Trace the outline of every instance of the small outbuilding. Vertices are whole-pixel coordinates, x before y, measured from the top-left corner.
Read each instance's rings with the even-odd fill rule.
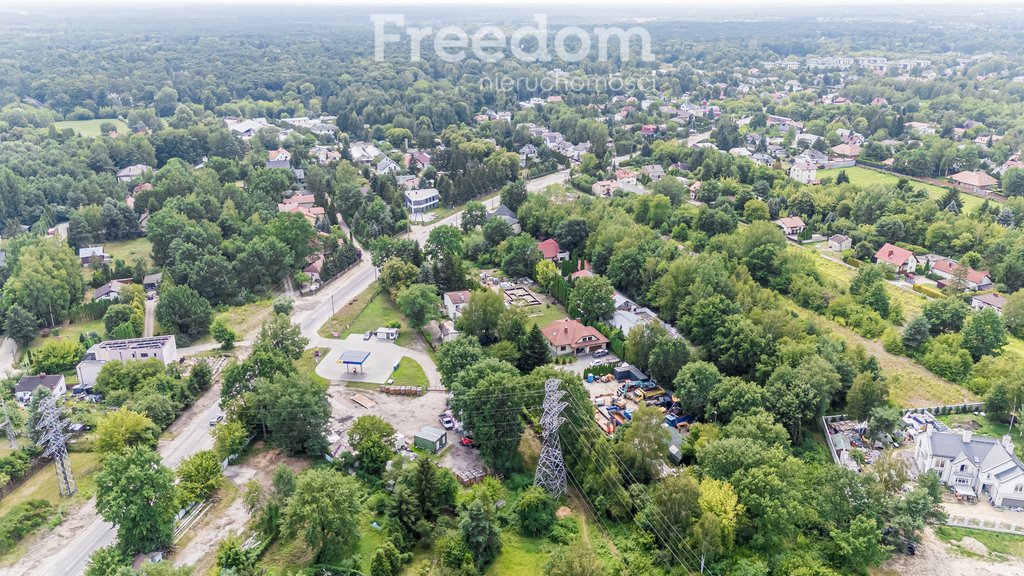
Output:
[[[447,431],[428,426],[424,426],[414,437],[414,445],[418,448],[431,451],[433,453],[438,453],[448,444]]]
[[[375,336],[379,339],[381,339],[393,341],[398,339],[399,333],[399,329],[391,327],[378,327],[374,333]]]

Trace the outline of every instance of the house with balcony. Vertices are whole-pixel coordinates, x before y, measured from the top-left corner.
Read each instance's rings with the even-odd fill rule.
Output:
[[[1014,454],[1012,440],[1008,434],[1001,439],[973,435],[972,431],[954,432],[940,432],[929,426],[926,432],[918,435],[915,441],[915,464],[920,472],[935,471],[942,482],[951,488],[960,497],[972,498],[989,497],[995,506],[1024,506],[1024,463]]]
[[[554,322],[545,328],[542,332],[554,356],[579,355],[590,353],[607,348],[609,340],[595,328],[585,325],[574,319],[566,318]]]

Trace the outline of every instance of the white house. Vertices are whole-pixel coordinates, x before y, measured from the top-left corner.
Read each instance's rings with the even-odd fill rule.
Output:
[[[774,223],[780,227],[786,236],[797,235],[804,231],[806,225],[801,218],[794,216],[792,217],[784,217],[774,221]]]
[[[103,365],[111,361],[119,361],[126,362],[156,359],[167,365],[178,361],[178,357],[175,339],[174,335],[143,338],[138,338],[119,340],[110,340],[98,343],[89,348],[84,358],[76,367],[79,380],[79,386],[88,387],[94,385]]]
[[[789,176],[793,179],[804,184],[812,184],[817,182],[816,167],[812,162],[795,162],[790,169]]]
[[[956,432],[937,432],[930,425],[926,433],[918,435],[915,441],[915,461],[918,469],[923,472],[934,470],[938,473],[941,481],[961,496],[976,497],[987,495],[996,506],[1024,506],[1024,464],[1013,453],[1013,445],[1009,436],[1004,436],[1002,440],[989,437],[975,437],[970,431]]]
[[[888,243],[885,243],[875,255],[875,262],[881,264],[888,264],[893,266],[898,273],[904,274],[913,273],[918,265],[918,260],[911,251]]]
[[[979,311],[986,308],[990,308],[996,311],[1001,316],[1003,310],[1006,304],[1007,298],[997,293],[989,293],[973,296],[971,300],[971,305],[972,309]]]
[[[92,247],[79,248],[79,257],[83,266],[111,261],[111,256],[105,252],[103,246],[92,246]]]
[[[471,292],[467,290],[445,292],[443,296],[443,304],[448,317],[453,320],[460,316],[462,310],[468,303],[471,296]]]
[[[425,212],[439,205],[440,199],[438,190],[434,188],[410,190],[404,192],[407,207],[413,214]]]
[[[137,164],[129,166],[118,171],[116,177],[119,182],[128,182],[142,177],[147,173],[152,172],[153,168],[147,165],[141,164]]]
[[[23,376],[19,381],[15,388],[15,397],[17,401],[24,405],[29,403],[35,390],[44,386],[50,389],[55,397],[63,396],[67,391],[65,378],[62,374],[54,375],[40,374],[33,376]]]
[[[266,168],[289,168],[290,164],[291,156],[289,152],[282,148],[268,152],[268,158],[266,164]]]
[[[94,292],[92,297],[93,301],[108,300],[114,301],[119,300],[124,287],[133,283],[129,277],[125,279],[113,280],[97,288]]]
[[[835,252],[841,252],[850,249],[852,245],[852,239],[847,236],[839,234],[835,234],[828,239],[828,245],[829,249]]]

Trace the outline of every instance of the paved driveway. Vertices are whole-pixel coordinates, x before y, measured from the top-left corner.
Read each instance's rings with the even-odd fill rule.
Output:
[[[422,352],[397,345],[392,341],[380,340],[374,337],[364,341],[362,334],[353,334],[343,340],[318,337],[310,341],[310,346],[330,348],[315,370],[317,374],[333,383],[344,381],[384,384],[392,374],[394,365],[406,356],[418,362],[426,374],[429,384],[433,387],[441,386],[440,377],[433,362],[428,355]],[[340,356],[347,350],[357,350],[371,353],[364,364],[361,373],[354,373],[347,367],[339,362]]]
[[[588,368],[595,359],[591,353],[577,356],[575,362],[559,367],[581,375],[587,367]],[[616,355],[609,353],[609,354],[598,359],[606,365],[615,365],[621,361]]]

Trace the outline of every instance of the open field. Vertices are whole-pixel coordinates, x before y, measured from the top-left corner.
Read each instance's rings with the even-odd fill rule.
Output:
[[[93,120],[59,121],[54,123],[56,130],[61,131],[70,128],[76,133],[85,136],[101,136],[100,127],[102,123],[109,122],[115,124],[120,134],[129,134],[129,127],[124,121],[117,119],[95,119]]]
[[[863,167],[858,166],[849,168],[820,170],[816,173],[818,178],[835,178],[840,171],[845,171],[850,180],[851,184],[862,186],[869,186],[877,184],[892,186],[899,182],[900,176],[893,174],[877,171]],[[918,181],[910,177],[905,177],[912,181],[913,188],[924,188],[933,199],[939,199],[947,192],[944,188],[925,182]],[[984,199],[961,192],[961,198],[964,204],[964,208],[969,211],[976,211],[982,204]]]
[[[105,251],[115,260],[120,259],[129,265],[133,264],[136,258],[141,257],[145,259],[147,265],[152,266],[153,262],[151,256],[152,248],[152,244],[146,237],[141,237],[136,239],[113,242],[104,244]]]
[[[350,302],[340,308],[336,314],[320,328],[320,336],[343,339],[352,334],[361,334],[397,322],[401,324],[399,336],[396,342],[399,346],[406,346],[414,339],[414,332],[387,293],[382,291],[376,281]]]
[[[808,251],[817,256],[816,267],[824,279],[830,280],[842,287],[848,289],[851,281],[856,275],[856,270],[848,266],[825,257],[818,250],[810,249]],[[886,283],[886,288],[891,300],[900,303],[903,308],[905,319],[909,320],[919,315],[929,298],[923,295],[896,287],[890,283]]]
[[[51,463],[39,469],[12,492],[0,500],[0,515],[7,513],[15,505],[32,499],[43,499],[57,505],[87,500],[95,493],[95,486],[93,475],[100,469],[100,454],[92,452],[71,452],[70,456],[72,469],[79,492],[70,501],[60,498],[57,485],[57,481],[54,465]]]
[[[541,576],[544,572],[544,567],[550,553],[547,549],[552,547],[545,539],[525,537],[513,532],[507,531],[502,533],[502,549],[498,556],[485,573],[491,576]]]
[[[935,533],[939,540],[953,544],[955,549],[968,555],[973,554],[957,545],[965,536],[978,541],[985,545],[991,555],[1010,556],[1018,558],[1024,558],[1024,537],[1011,534],[951,526],[940,526],[935,529]]]

